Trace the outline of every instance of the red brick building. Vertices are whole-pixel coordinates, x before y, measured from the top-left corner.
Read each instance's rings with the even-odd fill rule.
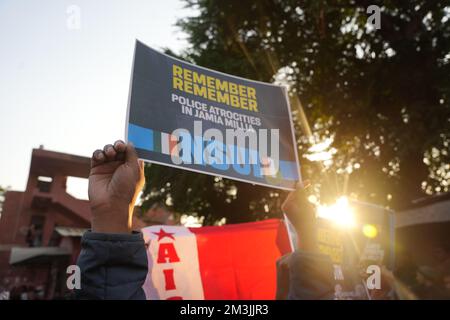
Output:
[[[6,290],[13,294],[31,289],[38,289],[40,298],[49,299],[60,297],[66,293],[67,266],[75,263],[80,250],[80,240],[82,235],[90,226],[90,209],[88,201],[77,199],[66,192],[67,177],[87,178],[89,173],[90,158],[78,156],[45,150],[41,148],[32,150],[32,154],[28,180],[25,191],[10,191],[6,192],[0,220],[0,292]],[[146,226],[141,220],[134,218],[132,226],[136,229]]]

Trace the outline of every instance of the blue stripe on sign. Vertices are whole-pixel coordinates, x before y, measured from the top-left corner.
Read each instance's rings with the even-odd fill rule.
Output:
[[[132,142],[136,148],[143,149],[149,151],[153,151],[154,148],[153,143],[153,130],[134,125],[130,123],[128,127],[128,140]]]
[[[289,161],[280,160],[279,164],[282,177],[287,180],[292,180],[294,181],[299,180],[297,169],[297,166],[295,162]]]

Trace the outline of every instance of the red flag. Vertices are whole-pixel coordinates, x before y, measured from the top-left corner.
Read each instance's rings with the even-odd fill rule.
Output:
[[[151,226],[142,230],[148,246],[149,273],[144,288],[148,299],[221,299],[225,300],[246,299],[274,299],[276,287],[276,260],[281,256],[292,251],[284,221],[273,219],[258,222],[219,226],[192,228],[188,228],[177,226]]]

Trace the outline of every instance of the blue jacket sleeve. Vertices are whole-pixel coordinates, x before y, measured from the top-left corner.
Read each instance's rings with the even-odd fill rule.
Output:
[[[125,234],[111,234],[97,233],[88,231],[83,235],[81,243],[81,251],[77,263],[81,271],[81,288],[75,291],[75,296],[79,299],[120,299],[143,300],[146,298],[142,287],[145,281],[148,271],[146,247],[141,233]]]

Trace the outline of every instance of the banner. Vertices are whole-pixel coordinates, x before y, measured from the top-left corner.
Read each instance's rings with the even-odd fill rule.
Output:
[[[292,190],[300,178],[297,153],[286,88],[281,86],[240,78],[190,64],[158,52],[137,41],[135,49],[126,127],[126,138],[136,146],[140,158],[150,162],[156,163],[266,186]]]
[[[195,228],[188,228],[180,226],[152,226],[142,229],[145,241],[148,245],[148,260],[149,272],[143,288],[148,299],[177,300],[183,299],[204,300],[274,299],[276,291],[276,259],[292,251],[285,224],[282,220],[273,219],[257,222],[230,225]]]

